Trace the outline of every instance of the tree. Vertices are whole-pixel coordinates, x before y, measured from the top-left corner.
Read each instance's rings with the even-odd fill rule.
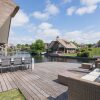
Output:
[[[93,45],[94,44],[87,44],[88,48],[91,48]]]
[[[39,40],[37,40],[33,43],[32,44],[30,48],[31,48],[31,52],[34,53],[41,54],[41,52],[45,51],[45,45],[43,41],[44,40],[37,39]]]
[[[25,51],[29,52],[30,50],[30,45],[28,44],[17,44],[17,46],[16,46],[18,50]]]
[[[78,43],[74,41],[69,41],[72,42],[75,46],[79,47],[79,44]]]

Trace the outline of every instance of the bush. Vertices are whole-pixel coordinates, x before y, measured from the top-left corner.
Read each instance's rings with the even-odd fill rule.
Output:
[[[84,52],[85,50],[86,49],[82,49],[81,52]]]
[[[89,52],[88,51],[84,51],[84,52],[77,53],[77,56],[80,57],[89,57]]]
[[[90,49],[89,47],[88,51],[92,51],[91,47]]]
[[[77,52],[77,57],[81,57],[81,52],[79,52],[78,54]]]
[[[81,53],[81,57],[89,57],[89,52],[87,51],[85,51]]]

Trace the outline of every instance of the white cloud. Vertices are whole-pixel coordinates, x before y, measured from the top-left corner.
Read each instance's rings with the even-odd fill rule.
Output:
[[[99,39],[100,35],[100,32],[88,31],[89,32],[81,31],[74,31],[70,32],[66,32],[63,37],[65,38],[65,37],[71,41],[75,41],[79,43],[96,43],[100,38]]]
[[[39,25],[37,27],[36,34],[37,32],[36,36],[37,38],[41,37],[40,38],[45,40],[46,41],[52,41],[50,40],[57,38],[55,37],[60,35],[60,31],[56,28],[55,29],[53,25],[49,23],[44,22]]]
[[[77,9],[76,12],[76,14],[83,15],[84,14],[88,14],[92,13],[96,10],[97,6],[96,5],[92,5],[90,6],[82,7]]]
[[[94,29],[89,28],[91,29],[88,30],[86,29],[82,31],[78,30],[66,32],[62,34],[61,35],[61,30],[58,29],[54,27],[54,25],[50,23],[44,22],[38,25],[32,25],[32,24],[28,26],[27,25],[26,31],[23,31],[29,34],[21,33],[23,34],[21,34],[17,32],[15,32],[12,30],[11,30],[9,38],[9,43],[17,44],[20,43],[27,43],[31,44],[34,40],[39,39],[41,39],[45,41],[45,42],[49,42],[56,39],[57,36],[61,36],[59,37],[67,39],[70,41],[75,41],[79,43],[96,43],[100,38],[100,31],[90,31]]]
[[[34,17],[41,20],[42,19],[43,20],[47,20],[49,17],[48,13],[43,13],[39,11],[35,11],[33,14]]]
[[[12,19],[12,26],[15,27],[22,26],[28,23],[29,22],[29,18],[27,14],[21,10],[19,10],[15,17]]]
[[[59,8],[54,4],[53,4],[49,1],[48,1],[45,9],[41,12],[42,11],[37,11],[33,12],[32,16],[33,14],[33,18],[34,17],[41,20],[47,20],[51,17],[49,16],[57,15],[59,12]]]
[[[84,5],[89,5],[87,6],[93,5],[97,5],[95,4],[100,3],[100,0],[81,0],[81,3]]]
[[[55,15],[59,13],[59,8],[54,4],[48,4],[45,10],[49,15]]]
[[[32,37],[28,36],[24,36],[18,37],[19,36],[16,37],[12,36],[14,37],[10,37],[9,40],[9,44],[15,44],[13,45],[20,44],[28,44],[26,43],[31,44],[32,43],[34,39]]]
[[[60,31],[56,28],[55,29],[54,25],[51,24],[46,22],[44,22],[38,25],[35,25],[35,30],[32,30],[31,33],[36,33],[34,35],[34,39],[42,39],[47,42],[49,42],[54,39],[57,38],[55,37],[60,35]],[[33,27],[34,29],[34,24]],[[30,27],[29,30],[30,32]]]
[[[75,7],[71,7],[67,9],[67,15],[71,15],[75,12],[76,8]]]
[[[44,22],[40,23],[42,24],[36,25],[31,24],[29,25],[24,26],[26,27],[24,31],[22,32],[25,32],[20,34],[20,33],[16,31],[15,33],[13,29],[10,31],[9,42],[10,43],[16,44],[20,43],[25,44],[23,43],[27,43],[31,44],[34,40],[38,39],[42,39],[46,42],[51,42],[49,41],[55,40],[56,37],[61,35],[59,30],[58,29],[54,27],[55,26],[50,23]],[[26,31],[26,35],[25,33]]]
[[[94,13],[97,8],[99,3],[100,3],[100,0],[80,0],[80,2],[82,6],[83,7],[80,7],[76,9],[75,7],[71,7],[67,9],[67,15],[71,15],[75,13],[79,15],[89,14]]]
[[[39,27],[41,29],[45,29],[43,30],[48,29],[49,29],[53,27],[53,25],[49,23],[44,22],[40,24]]]
[[[14,32],[14,30],[10,30],[10,32],[9,36],[10,34],[8,43],[10,44],[14,44],[14,45],[22,43],[20,44],[27,44],[25,43],[31,44],[34,39],[31,35],[28,34],[22,35],[24,33],[21,34],[17,32]]]

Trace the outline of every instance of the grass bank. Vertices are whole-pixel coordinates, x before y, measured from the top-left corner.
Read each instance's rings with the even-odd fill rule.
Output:
[[[92,48],[89,50],[90,56],[91,57],[96,56],[100,56],[100,48]]]
[[[23,93],[22,95],[21,92],[17,89],[13,89],[8,91],[2,92],[0,94],[0,100],[26,100],[24,96],[23,97]]]
[[[100,48],[84,48],[84,52],[85,51],[89,52],[89,57],[91,57],[91,58],[95,56],[100,56]],[[64,54],[64,56],[70,56],[74,57],[77,56],[77,53],[73,53],[75,54]],[[78,50],[81,51],[83,49]]]

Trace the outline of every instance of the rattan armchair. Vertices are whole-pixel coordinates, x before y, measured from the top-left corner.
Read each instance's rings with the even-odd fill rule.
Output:
[[[100,100],[100,83],[96,82],[94,82],[88,81],[73,77],[74,78],[70,77],[67,77],[68,83],[68,100]]]
[[[81,78],[82,76],[82,74],[77,74],[67,71],[63,73],[60,73],[58,76],[58,81],[63,84],[68,86],[68,100],[100,100],[100,83],[98,82],[93,82],[85,80]]]

